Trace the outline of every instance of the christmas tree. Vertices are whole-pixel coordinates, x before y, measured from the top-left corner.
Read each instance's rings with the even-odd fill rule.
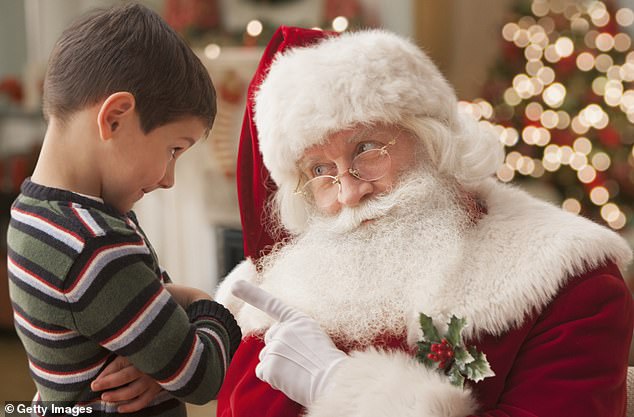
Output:
[[[618,8],[615,4],[600,1],[550,0],[518,0],[502,31],[503,43],[500,56],[485,87],[483,98],[463,105],[486,123],[492,123],[498,131],[507,151],[505,163],[497,175],[502,181],[546,185],[555,190],[564,209],[586,216],[624,234],[632,243],[634,236],[634,57],[631,38],[627,32],[634,24],[634,12],[628,8]]]

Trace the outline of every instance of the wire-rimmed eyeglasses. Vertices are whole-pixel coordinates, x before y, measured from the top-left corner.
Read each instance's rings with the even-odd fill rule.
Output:
[[[341,190],[341,178],[345,175],[349,174],[359,180],[370,182],[376,181],[384,177],[387,173],[391,165],[391,159],[387,148],[395,144],[397,138],[396,136],[382,147],[363,151],[354,157],[348,169],[338,175],[337,166],[333,163],[319,165],[320,171],[327,174],[315,176],[302,184],[302,179],[300,178],[295,192],[302,195],[306,198],[315,203],[318,207],[327,207],[336,201]]]

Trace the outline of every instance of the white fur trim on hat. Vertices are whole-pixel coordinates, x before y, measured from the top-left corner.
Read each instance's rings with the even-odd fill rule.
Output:
[[[354,352],[337,370],[331,381],[332,386],[308,408],[306,417],[327,417],[336,416],[359,417],[462,417],[475,413],[476,402],[468,389],[462,389],[451,385],[447,377],[427,368],[403,352],[383,352],[371,349],[363,352]]]
[[[328,38],[312,46],[293,48],[277,56],[255,96],[254,117],[259,136],[259,144],[265,164],[277,184],[297,180],[295,164],[304,150],[312,145],[322,143],[327,135],[359,124],[382,123],[399,125],[405,120],[418,117],[431,117],[452,128],[456,123],[457,100],[454,91],[429,58],[414,43],[381,29],[347,33]]]

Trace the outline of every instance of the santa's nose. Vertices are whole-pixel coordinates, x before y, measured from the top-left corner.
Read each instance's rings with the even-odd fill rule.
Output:
[[[356,207],[368,196],[372,194],[374,187],[372,183],[367,181],[361,180],[356,178],[352,175],[345,175],[340,178],[341,185],[338,196],[338,201],[342,207]]]

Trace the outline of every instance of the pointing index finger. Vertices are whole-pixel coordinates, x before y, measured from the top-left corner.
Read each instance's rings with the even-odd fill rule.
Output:
[[[296,311],[292,307],[288,306],[276,297],[254,285],[244,280],[239,280],[232,284],[231,291],[234,295],[249,304],[264,312],[277,321],[284,321],[292,317]]]

